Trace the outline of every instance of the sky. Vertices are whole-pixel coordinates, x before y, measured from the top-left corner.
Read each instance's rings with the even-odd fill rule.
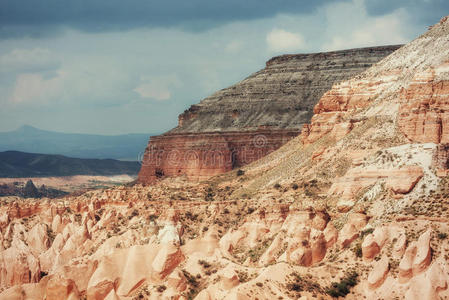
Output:
[[[449,12],[449,0],[350,0],[346,1],[328,0],[229,0],[225,1],[195,0],[0,0],[0,131],[11,131],[25,124],[52,131],[103,134],[148,133],[161,133],[176,126],[178,114],[214,92],[237,82],[264,67],[266,61],[273,56],[289,53],[307,53],[370,46],[406,43],[420,35]]]

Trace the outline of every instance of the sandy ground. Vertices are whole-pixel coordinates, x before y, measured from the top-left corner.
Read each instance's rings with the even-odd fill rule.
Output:
[[[31,179],[34,183],[38,187],[44,184],[49,187],[66,191],[71,192],[82,189],[104,187],[108,187],[133,181],[135,177],[129,175],[123,174],[124,175],[104,176],[93,176],[81,175],[73,176],[51,177],[40,177],[12,178],[0,178],[0,184],[18,182],[25,182]]]

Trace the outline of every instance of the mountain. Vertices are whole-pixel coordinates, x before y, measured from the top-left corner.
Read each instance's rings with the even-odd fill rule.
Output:
[[[60,155],[39,154],[31,153],[27,153],[16,151],[7,151],[5,152],[0,152],[0,177],[39,177],[62,176],[85,175],[112,175],[125,174],[136,175],[141,165],[137,162],[121,161],[110,159],[86,159],[72,158]]]
[[[309,122],[312,115],[313,107],[324,93],[331,88],[333,84],[352,77],[363,71],[400,47],[400,45],[352,49],[339,51],[305,54],[284,55],[272,58],[266,63],[266,67],[234,85],[219,91],[192,106],[179,116],[179,125],[163,135],[151,138],[139,179],[143,183],[150,183],[162,175],[167,176],[185,175],[193,179],[203,179],[250,163],[275,150],[299,134],[303,124]]]
[[[0,204],[0,249],[1,299],[134,299],[244,299],[449,299],[449,18],[445,17],[425,33],[358,75],[336,84],[318,100],[312,117],[301,133],[278,149],[240,169],[217,175],[199,183],[185,177],[167,177],[148,185],[121,186],[48,201],[31,199],[3,198]]]
[[[6,132],[0,132],[0,151],[5,151],[12,150],[25,152],[49,154],[57,154],[80,158],[93,158],[104,159],[104,158],[132,160],[137,161],[139,158],[139,154],[145,147],[150,134],[131,134],[111,136],[84,134],[80,134],[64,133],[42,130],[31,126],[25,125],[14,131]]]

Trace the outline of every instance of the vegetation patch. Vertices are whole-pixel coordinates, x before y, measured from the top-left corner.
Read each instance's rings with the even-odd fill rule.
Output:
[[[333,282],[330,287],[326,288],[326,293],[332,297],[336,298],[340,297],[344,297],[350,293],[351,288],[355,286],[358,282],[358,273],[354,271],[352,271],[344,276],[341,280],[340,282]]]

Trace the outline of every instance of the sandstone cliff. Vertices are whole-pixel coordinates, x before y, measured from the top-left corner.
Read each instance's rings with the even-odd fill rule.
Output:
[[[309,121],[312,115],[312,108],[320,98],[333,84],[352,77],[399,48],[399,46],[382,46],[321,53],[276,56],[267,62],[265,68],[232,86],[217,92],[191,107],[179,116],[179,126],[160,136],[151,138],[143,160],[143,166],[139,175],[139,182],[145,183],[152,182],[158,177],[167,176],[185,175],[193,179],[202,179],[228,171],[235,167],[248,164],[277,149],[298,134],[303,124]]]
[[[449,299],[449,151],[445,138],[446,83],[449,79],[449,20],[445,17],[429,31],[358,76],[335,85],[323,96],[315,107],[315,115],[300,137],[294,138],[277,150],[242,168],[245,174],[227,173],[199,183],[180,178],[165,178],[152,185],[123,186],[52,200],[2,198],[0,204],[0,299],[221,299],[329,299],[341,297],[348,299]]]

